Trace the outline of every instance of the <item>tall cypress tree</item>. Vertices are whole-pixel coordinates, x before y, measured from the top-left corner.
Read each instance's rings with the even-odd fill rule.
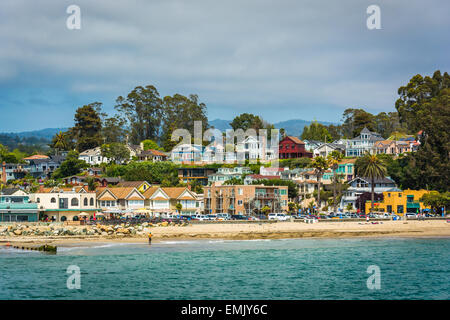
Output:
[[[77,109],[75,115],[75,126],[71,130],[76,141],[76,147],[77,151],[81,152],[86,150],[100,146],[102,143],[101,127],[102,128],[100,116],[98,111],[102,103],[95,102],[84,106]]]

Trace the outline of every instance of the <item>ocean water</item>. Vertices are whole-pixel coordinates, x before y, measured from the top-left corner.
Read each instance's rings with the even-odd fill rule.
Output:
[[[57,256],[0,247],[0,299],[84,299],[88,300],[103,299],[450,299],[450,238],[392,239],[359,239],[300,239],[233,241],[210,240],[194,241],[169,241],[151,244],[93,244],[89,246],[58,248]],[[71,264],[80,267],[80,289],[67,289],[67,281],[70,276],[66,270]],[[373,265],[378,266],[380,271],[380,288],[371,290],[367,286],[367,280],[372,274],[367,273],[367,268]]]

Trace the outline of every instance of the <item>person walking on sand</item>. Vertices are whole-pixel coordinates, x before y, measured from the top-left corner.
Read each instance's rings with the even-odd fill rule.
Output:
[[[368,224],[369,220],[369,215],[366,214],[366,221]]]
[[[149,232],[148,237],[149,244],[151,244],[152,238],[152,234],[153,233]]]

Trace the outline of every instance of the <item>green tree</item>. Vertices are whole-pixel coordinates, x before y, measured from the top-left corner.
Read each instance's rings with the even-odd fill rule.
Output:
[[[333,205],[334,211],[336,214],[337,210],[337,199],[336,201],[337,188],[338,176],[336,171],[339,167],[339,163],[342,159],[344,155],[340,152],[335,150],[336,151],[334,151],[328,155],[328,164],[331,169],[332,169],[333,175]]]
[[[79,173],[84,169],[89,167],[89,166],[85,161],[81,160],[78,159],[79,153],[76,151],[70,151],[67,156],[66,161],[62,162],[60,167],[54,171],[52,179],[58,179],[78,174]]]
[[[162,131],[161,144],[166,151],[170,151],[179,142],[171,140],[173,132],[177,129],[183,129],[188,130],[191,135],[191,141],[193,141],[194,135],[194,122],[199,120],[202,124],[202,134],[208,127],[208,120],[206,114],[206,104],[199,102],[198,96],[192,94],[188,97],[178,94],[171,96],[167,96],[163,98],[164,118],[164,122]]]
[[[107,117],[105,116],[102,120],[102,128],[101,133],[105,144],[113,143],[121,143],[125,142],[128,131],[126,128],[127,122],[123,117],[117,115],[112,117]]]
[[[373,212],[374,206],[374,198],[375,190],[374,192],[375,184],[375,179],[383,179],[386,175],[387,171],[385,163],[382,159],[376,155],[371,155],[373,154],[366,153],[362,158],[357,168],[357,172],[360,177],[365,177],[371,180],[371,212]]]
[[[102,144],[101,127],[101,121],[100,116],[97,110],[99,110],[101,103],[96,102],[84,106],[77,109],[75,115],[75,126],[71,130],[71,135],[75,138],[76,142],[76,147],[77,151],[81,152],[86,150],[100,146]]]
[[[88,177],[85,179],[85,183],[86,182],[88,186],[88,190],[91,191],[95,191],[97,186],[97,183],[96,183],[94,178],[92,177]]]
[[[318,185],[318,189],[317,198],[318,208],[320,208],[321,188],[321,180],[324,173],[329,167],[328,161],[323,157],[321,156],[316,156],[310,164],[310,167],[313,168],[315,173],[317,177]]]
[[[101,153],[103,157],[106,157],[111,160],[109,161],[115,163],[120,163],[118,164],[128,161],[130,158],[130,152],[129,150],[124,144],[116,142],[112,142],[114,143],[107,144],[103,144],[101,147]]]
[[[245,131],[251,128],[256,130],[263,129],[264,125],[263,121],[259,116],[248,113],[244,113],[237,116],[236,116],[230,124],[234,131],[235,130],[241,129]]]
[[[155,150],[163,150],[155,141],[148,139],[145,140],[141,142],[143,145],[143,149],[146,150],[152,149]]]
[[[159,130],[162,124],[163,116],[163,110],[162,101],[156,88],[150,84],[144,87],[140,86],[135,87],[126,97],[119,96],[116,101],[116,109],[127,123],[130,129],[130,138],[132,143],[137,144],[146,139],[158,140],[160,132]]]
[[[313,121],[309,126],[305,126],[302,133],[301,138],[304,140],[316,140],[320,141],[331,142],[332,141],[332,137],[328,131],[326,126],[317,122],[318,121]]]
[[[175,206],[178,213],[181,214],[182,208],[182,204],[181,203],[177,203],[176,206]]]
[[[439,212],[441,208],[444,208],[444,212],[446,212],[446,208],[450,205],[450,192],[440,193],[436,191],[431,191],[431,192],[424,194],[419,200],[423,202],[425,206],[428,206],[432,208],[433,212]]]
[[[416,134],[420,131],[420,145],[418,151],[408,155],[397,164],[401,166],[404,186],[413,189],[426,188],[435,189],[444,192],[450,190],[448,179],[450,175],[450,130],[447,129],[450,122],[450,77],[447,72],[442,75],[440,71],[436,71],[432,77],[417,75],[412,78],[407,85],[399,88],[400,97],[395,104],[399,113],[401,122],[406,125],[409,133]]]
[[[56,155],[57,154],[61,151],[65,151],[69,150],[70,144],[67,137],[67,133],[65,132],[59,131],[59,133],[56,133],[52,140],[51,144],[49,146],[56,151]]]

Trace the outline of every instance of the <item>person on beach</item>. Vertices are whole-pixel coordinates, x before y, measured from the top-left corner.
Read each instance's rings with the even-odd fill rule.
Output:
[[[368,224],[369,220],[369,215],[366,214],[366,221]]]
[[[149,244],[151,244],[152,237],[152,233],[150,232],[149,231],[148,238]]]

